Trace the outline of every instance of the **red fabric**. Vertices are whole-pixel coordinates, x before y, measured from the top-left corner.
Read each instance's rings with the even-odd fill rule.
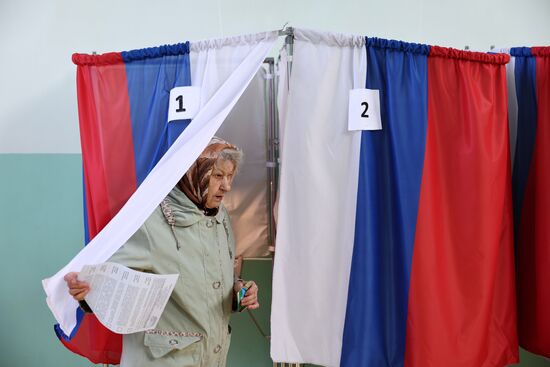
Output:
[[[86,202],[88,210],[88,228],[91,239],[101,230],[120,209],[136,189],[136,182],[129,100],[127,90],[127,84],[124,64],[106,67],[96,66],[82,66],[78,68],[77,79],[78,83],[79,113],[81,141],[84,170],[84,177],[87,191]]]
[[[72,59],[73,63],[80,66],[89,65],[107,65],[119,63],[124,63],[120,53],[115,52],[105,53],[106,54],[97,55],[81,54],[75,53],[72,55]]]
[[[531,50],[533,56],[538,56],[543,57],[550,56],[550,47],[548,46],[544,47],[532,47]],[[539,71],[537,67],[537,74],[538,72]],[[543,65],[542,68],[544,69]],[[544,72],[547,73],[547,72],[548,71]]]
[[[537,123],[535,143],[528,179],[523,200],[522,213],[519,234],[520,238],[518,252],[518,319],[520,343],[524,348],[534,353],[550,357],[550,47],[545,48],[534,48],[533,53],[538,55],[536,62]]]
[[[69,341],[61,339],[61,342],[70,350],[75,353],[88,358],[92,362],[96,364],[102,363],[111,364],[119,364],[122,348],[122,339],[121,335],[112,333],[103,327],[93,314],[86,314],[80,324],[79,329],[73,338]]]
[[[124,63],[112,64],[106,67],[97,64],[87,63],[78,67],[77,82],[80,129],[85,184],[89,234],[91,240],[116,214],[136,189],[136,181],[130,110],[125,69]],[[122,337],[104,328],[93,315],[86,315],[83,320],[76,334],[70,341],[62,340],[63,344],[72,351],[86,357],[95,363],[119,364],[122,347]],[[111,58],[116,59],[114,54]]]
[[[410,367],[501,366],[518,362],[514,274],[512,208],[505,69],[499,60],[476,61],[471,58],[450,56],[440,52],[442,48],[435,48],[437,57],[428,56],[428,122],[426,147],[411,276],[406,342],[405,365]]]
[[[474,52],[455,49],[437,46],[430,46],[430,50],[429,57],[442,57],[448,59],[466,60],[473,61],[478,61],[488,63],[503,65],[509,62],[510,56],[506,54],[499,53],[491,54],[479,52]]]

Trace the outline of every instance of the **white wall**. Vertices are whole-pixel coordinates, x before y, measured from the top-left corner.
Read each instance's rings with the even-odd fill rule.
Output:
[[[385,1],[363,0],[351,1],[339,0],[308,1],[223,0],[166,0],[162,1],[140,0],[34,0],[0,0],[0,153],[76,153],[80,151],[79,144],[76,99],[75,68],[70,59],[72,52],[90,53],[127,50],[173,43],[257,32],[280,28],[288,21],[292,26],[345,33],[372,36],[461,48],[468,44],[472,49],[488,50],[491,44],[500,47],[541,45],[550,45],[550,0],[544,0],[485,0],[411,0]]]

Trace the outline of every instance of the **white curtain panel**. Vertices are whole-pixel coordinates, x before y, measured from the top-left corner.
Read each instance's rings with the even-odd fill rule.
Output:
[[[364,88],[366,76],[366,54],[363,37],[324,33],[296,29],[295,34],[294,54],[287,103],[282,152],[280,192],[273,284],[271,323],[271,357],[276,362],[313,363],[325,366],[339,366],[354,235],[361,132],[347,130],[348,104],[349,91],[354,88]]]
[[[279,58],[277,65],[278,88],[277,91],[277,103],[279,122],[279,133],[280,143],[282,147],[284,144],[284,133],[286,122],[286,116],[288,103],[289,87],[288,62],[289,58],[287,53],[286,48],[281,48]]]
[[[508,114],[510,138],[511,162],[513,169],[514,162],[516,142],[517,138],[518,120],[518,106],[516,89],[515,76],[515,57],[511,57],[509,62],[506,66],[507,87],[508,95]],[[510,54],[510,49],[502,49],[499,52]]]
[[[216,135],[240,147],[244,153],[244,161],[232,185],[232,189],[224,199],[224,204],[229,211],[235,235],[237,256],[249,258],[265,257],[269,255],[268,242],[268,218],[267,185],[267,155],[266,110],[267,106],[266,83],[267,71],[262,67],[255,76],[219,130]]]
[[[64,332],[69,335],[76,325],[76,312],[77,304],[68,293],[63,277],[68,272],[81,270],[84,265],[105,262],[139,228],[187,170],[211,139],[231,110],[254,76],[277,39],[277,32],[258,34],[217,40],[203,41],[191,44],[191,59],[196,60],[193,73],[194,81],[202,87],[201,109],[191,123],[177,139],[121,210],[91,242],[61,270],[51,277],[43,280],[43,286],[47,296],[47,304]]]

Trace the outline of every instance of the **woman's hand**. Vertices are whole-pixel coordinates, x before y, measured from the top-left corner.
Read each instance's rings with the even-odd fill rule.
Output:
[[[251,283],[248,288],[245,294],[245,296],[241,301],[241,306],[243,306],[250,310],[258,309],[260,306],[258,302],[258,287],[254,281],[250,281],[246,283],[248,284]],[[241,284],[239,288],[239,291],[241,287],[242,289],[242,282],[238,282]]]
[[[84,282],[78,280],[78,272],[71,272],[64,275],[64,279],[66,282],[69,289],[69,293],[74,299],[78,301],[82,301],[90,291],[90,287],[88,283]]]

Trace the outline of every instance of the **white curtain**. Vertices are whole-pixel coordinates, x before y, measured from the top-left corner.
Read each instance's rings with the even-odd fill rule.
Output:
[[[277,65],[278,86],[277,93],[277,103],[279,122],[279,132],[280,146],[282,147],[284,144],[284,132],[286,124],[286,116],[288,103],[289,85],[289,78],[288,63],[289,59],[286,48],[281,48],[279,58]],[[282,153],[280,151],[280,156]]]
[[[271,323],[271,356],[274,361],[301,363],[312,363],[328,366],[339,366],[353,246],[361,132],[347,130],[348,100],[350,88],[364,88],[366,76],[366,54],[363,37],[321,33],[296,29],[294,51],[283,138],[280,191],[273,284]]]
[[[518,106],[516,90],[515,75],[515,57],[511,56],[510,61],[506,66],[507,87],[508,93],[508,116],[510,137],[511,163],[513,169],[515,154],[515,150],[517,137],[518,121],[517,122],[518,114]],[[510,49],[500,49],[499,52],[510,54]]]
[[[139,228],[186,171],[208,143],[218,129],[258,70],[277,38],[277,32],[270,32],[260,34],[191,43],[192,77],[193,84],[201,86],[201,109],[191,123],[177,139],[121,210],[95,238],[74,258],[64,267],[52,277],[43,280],[43,286],[47,296],[47,304],[63,330],[68,336],[76,325],[76,313],[77,303],[69,296],[63,276],[70,271],[79,271],[84,265],[105,262]]]

